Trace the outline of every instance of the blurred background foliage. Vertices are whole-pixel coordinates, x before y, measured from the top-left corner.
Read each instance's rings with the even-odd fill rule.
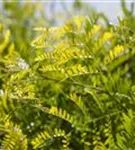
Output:
[[[54,2],[56,1],[50,2],[41,2],[23,1],[15,0],[17,1],[12,1],[4,0],[1,4],[1,13],[0,20],[3,24],[4,22],[5,27],[9,28],[12,33],[12,40],[15,44],[16,48],[24,59],[29,63],[31,64],[34,56],[34,52],[30,45],[31,37],[35,36],[33,31],[32,33],[33,28],[36,27],[40,26],[44,27],[57,26],[74,17],[75,16],[83,15],[84,16],[88,15],[89,17],[90,15],[94,22],[95,21],[99,18],[103,18],[104,22],[109,23],[108,19],[107,18],[103,13],[98,13],[98,15],[96,11],[90,4],[84,3],[80,3],[82,2],[78,0],[68,4],[69,3],[63,2]],[[25,52],[24,49],[28,49]]]
[[[134,84],[135,62],[134,52],[135,42],[135,27],[134,4],[127,8],[126,3],[121,0],[121,8],[123,12],[123,19],[118,16],[118,23],[111,24],[105,13],[97,13],[95,8],[78,0],[74,1],[69,8],[65,3],[60,3],[64,13],[56,9],[58,3],[52,2],[44,3],[40,2],[14,1],[3,0],[1,4],[0,25],[0,55],[0,143],[0,147],[5,150],[46,149],[54,150],[59,149],[73,149],[87,150],[91,149],[98,150],[113,149],[120,150],[134,149],[135,139],[134,131],[135,127],[133,123],[134,119],[135,98],[134,94],[135,88]],[[72,60],[73,54],[66,55],[70,61],[64,64],[65,59],[58,63],[62,63],[61,67],[73,67],[76,63],[82,64],[87,67],[90,64],[96,71],[97,67],[101,71],[99,75],[87,76],[79,77],[79,72],[82,69],[79,65],[76,70],[78,74],[77,78],[68,77],[74,73],[73,68],[66,74],[66,78],[63,79],[63,74],[59,71],[59,68],[47,68],[50,69],[58,69],[54,72],[50,73],[46,72],[44,65],[53,64],[53,59],[46,61],[45,57],[49,58],[48,52],[52,52],[56,44],[53,40],[47,41],[50,45],[46,48],[35,48],[44,44],[44,36],[39,36],[45,34],[53,39],[56,35],[52,28],[52,36],[41,30],[41,34],[32,30],[36,27],[46,27],[49,31],[50,27],[61,27],[66,24],[68,29],[65,36],[68,43],[64,43],[62,38],[58,39],[62,51],[63,47],[69,44],[72,48],[73,44],[79,49],[87,49],[89,53],[86,56],[90,53],[96,58],[93,64],[91,60]],[[81,32],[80,26],[75,25],[73,20],[74,16],[87,16],[88,20],[82,28],[85,32]],[[107,58],[111,59],[109,64],[107,64],[107,72],[100,62],[107,53]],[[99,39],[108,40],[112,33],[115,33],[115,38],[104,45]],[[116,52],[122,51],[124,46],[126,52],[119,59],[115,59]],[[98,32],[92,39],[87,38],[90,36],[89,31]],[[111,52],[108,55],[108,48],[115,51],[113,56]],[[35,37],[41,37],[36,41],[31,44]],[[98,31],[98,27],[93,25],[100,25],[103,27]],[[101,52],[97,53],[101,48],[99,44],[103,44]],[[67,112],[76,118],[68,117]],[[78,34],[69,33],[74,30]],[[55,59],[59,60],[61,53]],[[77,129],[75,125],[80,126]]]

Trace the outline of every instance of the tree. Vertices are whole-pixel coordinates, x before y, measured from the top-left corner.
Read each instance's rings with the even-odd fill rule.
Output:
[[[42,27],[37,27],[33,29],[39,34],[31,34],[35,37],[30,44],[34,52],[32,63],[26,55],[23,55],[16,47],[17,43],[12,39],[14,32],[3,25],[0,26],[1,35],[0,56],[0,113],[0,149],[9,150],[42,149],[40,150],[48,149],[53,150],[57,149],[72,150],[76,149],[85,150],[93,149],[94,150],[113,150],[134,149],[135,141],[134,126],[135,92],[134,79],[132,67],[129,62],[134,56],[134,39],[135,33],[131,31],[131,26],[125,23],[125,18],[119,22],[119,25],[104,25],[99,23],[97,18],[92,19],[88,17],[76,17],[59,27],[52,27],[48,28]]]

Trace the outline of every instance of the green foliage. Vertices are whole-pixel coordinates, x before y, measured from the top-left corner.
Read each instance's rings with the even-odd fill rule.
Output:
[[[135,106],[135,89],[133,65],[135,52],[135,41],[134,43],[135,34],[132,28],[132,22],[126,22],[128,14],[134,18],[133,13],[128,11],[124,2],[122,2],[123,10],[126,15],[124,19],[120,21],[118,25],[107,25],[99,24],[96,17],[94,22],[90,17],[76,17],[65,23],[63,26],[46,28],[44,27],[36,27],[34,32],[37,33],[32,34],[33,40],[29,46],[33,52],[29,52],[28,58],[24,47],[24,54],[16,48],[19,47],[18,40],[11,40],[16,35],[11,28],[5,27],[4,24],[0,24],[0,100],[0,149],[5,150],[45,149],[54,150],[58,149],[63,150],[87,150],[91,149],[96,150],[121,150],[134,149],[135,141],[135,124],[134,126],[135,116],[134,112]],[[24,37],[17,33],[20,39]],[[27,46],[27,40],[23,44]],[[6,3],[5,7],[11,6]],[[30,57],[33,53],[32,60]],[[13,4],[11,9],[15,7]]]
[[[28,142],[26,137],[22,132],[22,131],[18,125],[14,125],[13,122],[11,122],[8,118],[8,116],[4,115],[4,118],[1,118],[0,131],[0,135],[3,137],[1,143],[1,149],[12,150],[19,150],[17,149],[23,150],[27,150],[28,146],[27,148],[27,145]]]

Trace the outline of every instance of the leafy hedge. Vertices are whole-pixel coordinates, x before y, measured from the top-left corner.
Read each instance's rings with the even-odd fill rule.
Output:
[[[38,27],[34,28],[37,36],[32,40],[31,45],[35,51],[30,53],[33,59],[29,62],[20,51],[18,51],[16,44],[12,39],[12,31],[6,28],[1,23],[0,28],[0,80],[0,149],[5,150],[47,149],[52,150],[60,149],[65,150],[87,150],[91,149],[96,150],[125,150],[129,149],[134,150],[135,140],[135,115],[134,111],[135,107],[135,96],[134,73],[135,37],[134,26],[135,18],[133,14],[133,4],[130,12],[127,8],[122,0],[122,7],[125,14],[124,19],[120,20],[118,25],[102,24],[99,20],[88,17],[76,17],[67,22],[63,26],[46,28],[42,27]],[[28,52],[28,49],[23,50]]]

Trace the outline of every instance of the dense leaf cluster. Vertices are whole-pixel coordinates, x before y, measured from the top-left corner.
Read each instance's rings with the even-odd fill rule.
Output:
[[[12,39],[15,35],[12,29],[0,24],[0,149],[5,150],[25,150],[38,149],[42,150],[46,149],[53,150],[92,150],[134,150],[135,140],[135,115],[134,111],[135,107],[134,59],[135,51],[135,37],[134,26],[135,18],[133,14],[133,4],[130,11],[127,9],[124,2],[122,2],[123,10],[125,17],[119,21],[119,25],[111,25],[107,23],[102,24],[100,18],[97,13],[97,18],[85,17],[76,17],[63,25],[64,26],[47,28],[43,27],[38,27],[34,28],[35,32],[33,39],[30,45],[28,46],[27,40],[22,41],[22,44],[26,45],[30,48],[30,52],[24,45],[23,53],[18,49],[20,42],[18,39]],[[30,55],[33,55],[31,60]],[[22,29],[19,27],[18,31]]]

